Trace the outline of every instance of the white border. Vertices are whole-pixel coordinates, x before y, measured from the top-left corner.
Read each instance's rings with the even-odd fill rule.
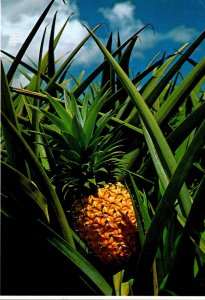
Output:
[[[120,297],[116,296],[0,296],[0,299],[4,300],[11,299],[18,299],[25,300],[23,299],[34,300],[34,299],[41,300],[47,299],[52,300],[54,299],[65,300],[69,299],[67,300],[74,299],[72,300],[90,299],[88,300],[97,299],[97,300],[104,299],[121,299],[132,300],[137,299],[141,300],[156,299],[156,300],[161,299],[167,300],[168,299],[174,300],[201,299],[205,300],[205,296],[118,296]]]

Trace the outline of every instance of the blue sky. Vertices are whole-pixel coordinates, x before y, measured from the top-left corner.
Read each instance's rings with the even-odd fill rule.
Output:
[[[127,1],[105,0],[104,1],[98,0],[93,1],[91,0],[87,0],[85,1],[77,1],[80,8],[82,18],[88,19],[94,25],[103,16],[99,12],[99,7],[106,7],[113,8],[117,4],[127,3],[131,2],[135,7],[135,17],[141,19],[145,23],[152,23],[156,29],[165,32],[170,29],[176,26],[183,25],[190,27],[196,28],[201,31],[204,30],[204,25],[205,1],[201,0],[143,0]]]
[[[160,51],[164,51],[168,54],[172,54],[174,49],[178,49],[186,42],[192,43],[197,36],[205,29],[204,14],[205,16],[205,0],[109,0],[66,0],[67,5],[65,6],[62,0],[56,0],[55,4],[50,12],[33,43],[26,53],[33,61],[37,61],[39,48],[39,43],[45,26],[51,23],[55,10],[58,10],[57,26],[56,33],[71,12],[75,13],[65,31],[56,52],[56,58],[57,58],[70,51],[84,38],[87,33],[80,23],[81,21],[91,28],[100,23],[106,23],[96,33],[105,44],[110,32],[114,32],[114,39],[119,30],[122,41],[141,28],[146,24],[150,23],[154,27],[155,33],[150,29],[143,32],[140,36],[141,43],[138,41],[133,52],[132,67],[134,73],[141,71],[145,68],[154,55]],[[37,0],[33,1],[23,0],[18,0],[18,5],[16,0],[2,0],[2,48],[7,51],[15,55],[34,24],[43,10],[49,2],[48,0]],[[84,69],[88,75],[92,68],[95,68],[102,60],[102,55],[93,40],[89,40],[76,58],[73,64],[73,68],[78,71]],[[193,58],[197,61],[204,56],[205,50],[204,42],[194,55]],[[19,78],[23,84],[24,82],[23,74]],[[24,56],[24,60],[28,62],[28,58]]]

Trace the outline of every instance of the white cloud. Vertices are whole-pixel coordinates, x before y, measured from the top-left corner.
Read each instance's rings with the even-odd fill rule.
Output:
[[[18,6],[16,2],[16,0],[2,0],[2,10],[6,16],[7,20],[9,20],[13,24],[23,20],[25,16],[33,17],[32,18],[36,16],[38,18],[40,15],[44,10],[46,8],[50,1],[46,0],[37,0],[33,1],[23,0],[18,0]],[[50,10],[50,12],[54,11],[57,9],[61,11],[62,10],[68,14],[68,16],[71,12],[75,12],[78,16],[79,12],[79,11],[75,1],[71,1],[70,0],[69,5],[64,5],[62,0],[57,0],[59,1],[55,1]]]
[[[189,28],[184,25],[182,25],[174,28],[165,35],[166,40],[167,39],[170,39],[180,43],[185,43],[191,41],[195,35],[196,36],[198,34],[196,30],[193,28]]]
[[[134,15],[135,6],[130,2],[132,1],[126,1],[128,2],[117,3],[114,5],[112,9],[108,8],[100,8],[99,10],[103,15],[106,19],[108,19],[110,23],[116,24],[118,27],[118,23],[116,22],[122,22],[124,23],[128,21],[133,21]]]
[[[2,48],[12,54],[16,54],[20,48],[22,44],[27,37],[33,27],[41,14],[48,4],[48,0],[37,0],[33,1],[21,0],[18,1],[18,5],[16,5],[16,1],[11,0],[9,1],[4,0],[2,4],[2,41]],[[36,58],[44,28],[47,24],[51,23],[54,13],[54,6],[48,14],[45,20],[41,26],[33,41],[31,45],[31,49],[30,53],[32,58]],[[55,7],[57,9],[62,9],[62,5],[56,4]],[[65,14],[65,13],[60,12],[60,15]]]
[[[62,0],[57,0],[45,19],[39,30],[28,48],[26,52],[26,56],[24,56],[23,61],[30,63],[28,60],[27,56],[32,59],[37,64],[39,54],[40,44],[45,26],[49,24],[44,45],[44,53],[47,51],[49,36],[54,13],[58,10],[55,32],[55,36],[62,27],[69,15],[74,11],[74,15],[73,15],[65,28],[55,52],[55,58],[57,59],[66,53],[70,53],[88,34],[87,30],[81,24],[79,15],[79,11],[75,1],[67,1],[68,5],[64,5]],[[33,1],[23,0],[18,0],[18,5],[16,5],[16,1],[11,0],[9,1],[4,0],[2,4],[2,49],[15,56],[35,24],[41,14],[48,4],[48,0],[37,0]],[[80,51],[74,62],[75,65],[83,65],[95,63],[99,55],[99,51],[95,43],[90,39]],[[6,68],[8,68],[9,64],[6,64]],[[88,26],[90,25],[84,22]]]
[[[141,29],[145,25],[142,20],[137,17],[135,12],[136,8],[134,4],[130,1],[121,2],[115,3],[113,7],[101,8],[98,10],[101,12],[105,19],[107,19],[110,25],[110,30],[117,32],[119,29],[121,40],[123,41],[133,34]],[[140,33],[140,41],[142,42],[137,44],[137,51],[133,51],[133,55],[142,58],[144,50],[150,49],[155,47],[159,42],[166,41],[171,41],[174,43],[183,43],[191,41],[199,33],[193,28],[189,28],[184,25],[182,25],[174,28],[169,31],[163,33],[159,32],[154,33],[152,29],[146,29]]]

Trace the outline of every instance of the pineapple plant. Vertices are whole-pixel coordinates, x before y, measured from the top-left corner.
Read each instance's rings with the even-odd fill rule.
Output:
[[[204,31],[191,46],[185,45],[172,55],[158,60],[159,54],[154,58],[146,70],[131,79],[128,70],[129,59],[138,33],[131,37],[122,46],[118,38],[118,48],[113,53],[109,46],[105,47],[93,33],[97,26],[67,58],[61,67],[55,71],[54,51],[64,27],[55,38],[51,29],[49,52],[42,58],[43,38],[39,55],[38,68],[32,68],[21,60],[29,44],[52,4],[52,0],[16,57],[3,52],[14,60],[7,74],[2,64],[2,170],[3,174],[1,207],[3,242],[4,294],[12,294],[12,286],[18,286],[19,295],[25,293],[25,285],[31,294],[65,294],[106,295],[192,295],[195,290],[198,295],[203,292],[205,243],[204,234],[204,149],[205,129],[204,77],[205,63],[204,58],[197,63],[189,58],[205,38]],[[105,60],[82,82],[83,71],[79,76],[74,87],[68,85],[72,80],[67,78],[67,69],[74,57],[91,35],[105,56]],[[13,86],[12,78],[21,64],[34,74],[27,85],[19,89]],[[87,255],[87,249],[72,229],[84,240],[90,250],[103,264],[95,264],[92,255]],[[193,65],[191,72],[183,78],[181,69],[186,62]],[[97,87],[95,80],[102,73],[102,87]],[[137,219],[132,202],[133,194],[137,204]],[[139,253],[128,264],[127,260],[139,249]],[[107,82],[112,91],[101,89]],[[123,177],[128,168],[130,176]],[[150,80],[142,82],[150,74]],[[35,285],[31,279],[28,273],[35,279]],[[54,30],[56,17],[51,26]],[[131,195],[125,184],[130,186]],[[127,45],[126,52],[120,52]],[[91,95],[87,90],[91,86]],[[129,140],[124,140],[129,135]]]
[[[115,110],[109,112],[105,114],[98,114],[103,105],[108,100],[109,92],[100,92],[92,99],[85,99],[77,101],[73,95],[65,95],[65,107],[49,95],[48,98],[58,116],[52,114],[41,109],[41,110],[53,124],[45,129],[50,129],[50,135],[54,137],[48,142],[48,146],[52,149],[53,158],[56,163],[53,172],[52,181],[62,198],[63,206],[67,210],[69,219],[73,227],[80,237],[87,245],[90,251],[103,263],[121,263],[127,260],[135,253],[137,246],[137,222],[132,202],[130,193],[123,183],[119,181],[125,171],[123,167],[122,158],[124,153],[122,150],[122,141],[118,138],[117,129],[108,125],[108,122],[116,112]],[[58,130],[58,139],[55,135]],[[54,133],[51,128],[56,129]]]

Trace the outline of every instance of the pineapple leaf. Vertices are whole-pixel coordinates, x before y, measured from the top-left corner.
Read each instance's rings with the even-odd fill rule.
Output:
[[[109,94],[109,92],[106,92],[101,98],[101,94],[98,95],[92,104],[85,121],[84,128],[83,128],[86,138],[87,147],[93,135],[93,132],[96,125],[96,120],[101,109],[107,98]]]
[[[34,183],[32,182],[26,177],[21,173],[19,172],[14,168],[3,162],[1,162],[1,168],[4,175],[3,178],[3,193],[8,196],[12,199],[19,202],[19,201],[23,202],[23,205],[27,207],[33,216],[33,212],[32,208],[36,209],[36,205],[34,208],[31,204],[30,206],[29,200],[30,200],[34,201],[43,214],[45,219],[49,222],[48,206],[45,198]],[[12,189],[9,187],[13,187]],[[24,201],[27,200],[29,201]]]
[[[66,147],[66,149],[69,149],[70,148],[80,154],[82,153],[82,148],[80,146],[79,140],[74,137],[69,133],[65,131],[62,131],[62,135],[67,144]]]
[[[124,296],[129,296],[131,292],[133,283],[134,281],[134,279],[130,279],[130,280],[126,282],[122,282],[121,287],[121,295]]]
[[[108,63],[104,64],[104,67],[102,72],[101,87],[102,87],[106,86],[110,79],[110,68]],[[111,33],[108,39],[106,47],[108,51],[112,52],[112,33]]]
[[[89,98],[88,94],[85,94],[84,98],[83,98],[81,111],[83,122],[83,124],[85,124],[85,120],[87,119],[88,110],[89,106]]]
[[[86,136],[83,130],[83,129],[79,123],[78,120],[77,116],[75,115],[72,119],[71,127],[71,131],[75,137],[75,138],[78,142],[81,148],[85,151],[87,149]]]
[[[55,66],[54,49],[55,49],[54,42],[54,34],[56,21],[56,17],[58,12],[56,12],[53,19],[52,24],[50,36],[49,42],[48,59],[48,77],[52,77],[54,75],[55,71]]]
[[[12,95],[10,90],[7,78],[4,69],[2,61],[1,63],[1,85],[2,99],[1,106],[2,112],[3,112],[8,116],[9,116],[10,121],[13,123],[16,128],[19,128],[18,120],[16,115],[15,113],[14,104],[12,99]]]
[[[71,159],[72,159],[77,162],[80,162],[81,158],[81,157],[78,152],[77,152],[73,150],[65,150],[66,152],[66,156],[70,158]]]
[[[39,188],[42,192],[45,197],[50,200],[54,208],[57,217],[61,227],[62,233],[67,241],[69,242],[72,247],[75,247],[68,223],[64,212],[61,205],[58,197],[45,171],[38,160],[34,153],[26,141],[19,132],[10,121],[2,111],[2,124],[7,130],[10,136],[12,136],[16,143],[17,148],[21,150],[21,156],[28,161],[29,168],[35,181]]]
[[[119,59],[119,64],[121,67],[129,77],[129,64],[132,52],[135,45],[136,41],[138,38],[138,36],[137,36],[132,39],[130,43],[121,57],[120,61]],[[122,85],[118,79],[117,84],[117,89],[119,90],[122,86]]]
[[[194,42],[179,59],[172,67],[162,79],[160,82],[153,91],[153,92],[149,94],[148,98],[146,100],[148,104],[152,105],[159,96],[166,86],[169,81],[173,77],[186,61],[189,57],[200,44],[201,44],[205,37],[205,30]],[[180,51],[179,49],[178,52]]]
[[[120,271],[114,275],[113,276],[113,282],[115,290],[115,292],[116,296],[120,296],[120,290],[124,274],[124,270],[122,270]]]
[[[146,98],[151,95],[152,95],[153,90],[158,88],[158,83],[160,79],[165,73],[168,68],[175,59],[176,59],[180,52],[182,52],[188,45],[188,43],[186,43],[173,55],[166,60],[164,64],[163,64],[154,72],[153,76],[149,82],[149,83],[146,87],[142,94],[144,98]],[[147,101],[149,102],[148,99]],[[175,73],[174,74],[175,76]]]
[[[70,115],[63,106],[62,104],[61,104],[57,101],[51,96],[47,93],[46,94],[48,98],[48,100],[50,103],[54,108],[60,118],[65,125],[65,127],[69,128],[70,123],[71,125],[72,119]],[[67,131],[70,132],[70,130]]]
[[[6,75],[5,74],[4,68],[2,62],[1,64],[1,85],[2,91],[1,89],[2,95],[1,100],[1,107],[2,113],[4,113],[7,117],[8,115],[9,120],[17,130],[18,129],[20,128],[19,124],[15,110],[11,92],[10,91]],[[22,158],[20,154],[21,154],[17,146],[17,142],[10,132],[6,125],[5,127],[3,121],[1,125],[2,127],[2,131],[5,144],[10,163],[14,166],[20,171],[25,174],[26,173],[25,166],[25,162],[23,158]],[[15,149],[15,151],[12,150]]]
[[[13,62],[7,74],[7,78],[9,83],[10,83],[19,64],[22,58],[30,44],[35,35],[39,28],[46,16],[51,7],[55,1],[56,0],[52,0],[46,8],[38,20],[28,36],[24,43],[20,49]]]
[[[202,59],[193,69],[186,77],[181,83],[171,94],[166,101],[162,106],[158,112],[156,113],[155,117],[159,125],[172,111],[174,107],[175,108],[177,103],[179,103],[180,104],[182,100],[186,99],[187,95],[191,92],[195,85],[203,78],[205,71],[205,59]]]
[[[101,274],[94,267],[87,259],[74,249],[63,239],[55,232],[48,226],[41,222],[42,225],[48,229],[49,233],[48,242],[56,248],[72,262],[78,269],[81,273],[83,272],[98,288],[103,294],[103,295],[110,296],[112,295],[112,289]]]
[[[137,268],[137,273],[136,275],[139,279],[138,283],[143,282],[152,266],[157,249],[158,245],[155,235],[162,236],[164,228],[168,221],[175,201],[178,195],[183,184],[189,173],[194,160],[196,156],[200,149],[204,146],[205,134],[205,120],[198,130],[192,142],[179,163],[173,176],[158,206],[155,214],[148,231],[146,240],[145,240],[141,254],[138,261]],[[146,271],[145,268],[145,261],[146,263]],[[142,274],[142,267],[144,268]],[[152,249],[152,251],[149,250]]]
[[[57,80],[67,67],[71,62],[72,60],[79,51],[90,37],[90,34],[88,34],[82,41],[72,52],[69,56],[60,67],[56,73],[55,71],[55,73],[48,83],[45,89],[48,93],[50,91]],[[93,32],[96,31],[99,27],[101,25],[98,25],[92,30]]]
[[[106,59],[105,61],[96,68],[81,84],[74,92],[74,96],[77,97],[79,97],[83,92],[91,83],[100,73],[104,69],[104,65],[106,65],[107,61]],[[139,31],[135,33],[127,40],[118,48],[112,53],[113,57],[114,57],[118,54],[119,54],[121,50],[129,44],[131,40],[137,36],[141,32],[150,25],[148,24],[144,25]]]
[[[61,119],[53,114],[42,109],[39,110],[54,124],[62,131],[66,131],[66,132],[70,133],[71,131],[70,125],[67,124],[67,122],[63,122],[62,119]]]
[[[81,112],[77,104],[77,100],[75,98],[73,94],[67,95],[66,91],[65,90],[64,97],[66,105],[66,109],[70,114],[72,117],[76,116],[78,122],[81,127],[83,128],[84,124],[82,117]]]
[[[148,230],[151,223],[151,219],[148,213],[148,209],[144,199],[142,198],[144,198],[140,193],[134,180],[131,174],[130,175],[131,181],[134,189],[135,195],[136,196],[140,211],[143,221],[144,225],[144,232],[141,232],[141,242],[144,242],[145,234]]]

